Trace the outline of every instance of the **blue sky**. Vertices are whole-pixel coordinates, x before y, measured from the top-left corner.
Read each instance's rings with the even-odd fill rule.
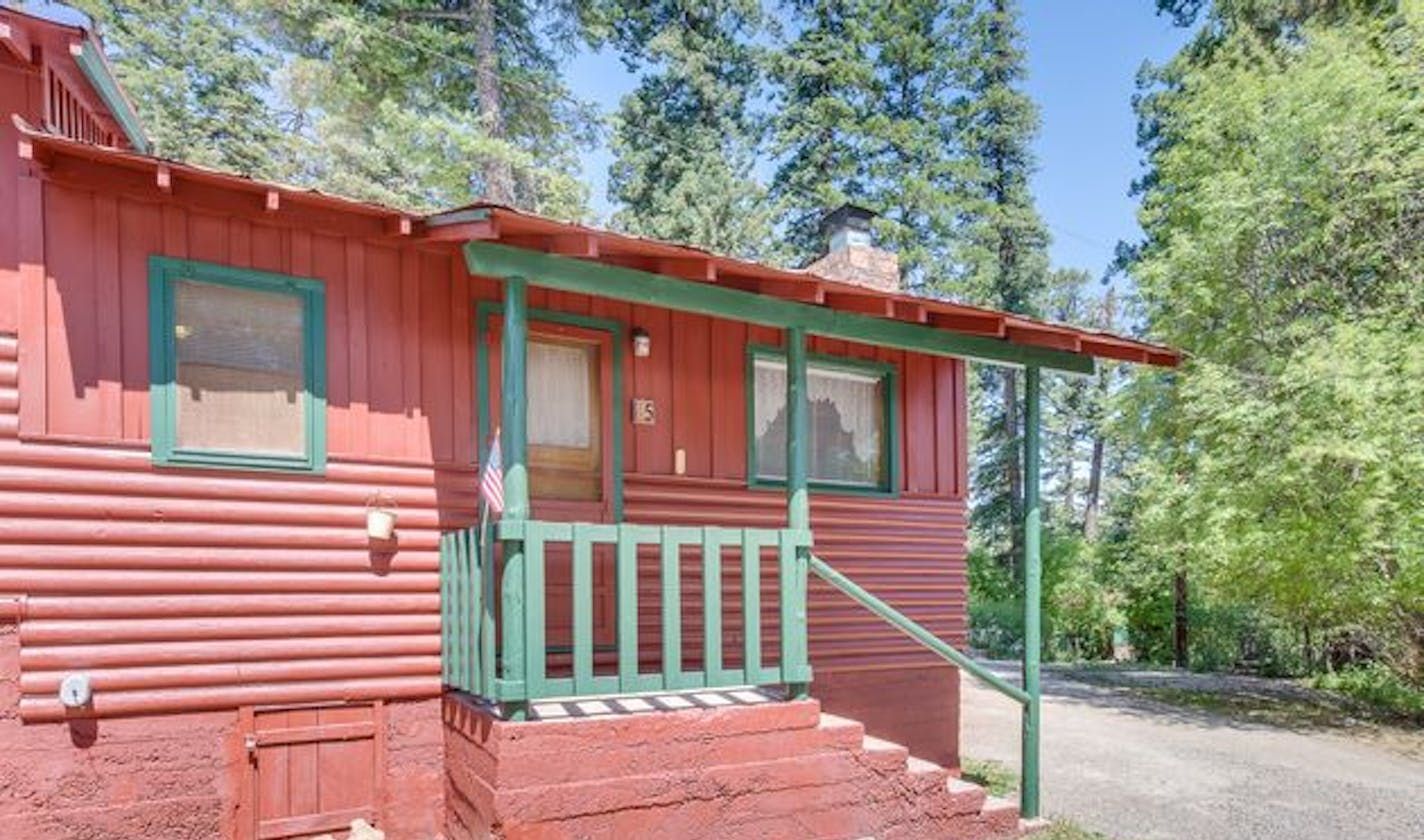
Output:
[[[1144,60],[1163,61],[1179,49],[1189,34],[1154,14],[1152,0],[1024,0],[1022,7],[1029,63],[1027,90],[1041,109],[1042,127],[1035,144],[1039,167],[1033,181],[1034,196],[1053,237],[1051,255],[1055,266],[1084,268],[1100,275],[1110,263],[1118,240],[1136,238],[1135,200],[1127,195],[1131,183],[1140,171],[1140,155],[1135,144],[1135,123],[1130,104],[1136,74]],[[566,68],[566,78],[576,96],[594,102],[604,114],[615,111],[620,99],[636,82],[611,53],[584,53],[575,57]],[[594,211],[603,218],[611,211],[606,195],[609,154],[605,147],[584,155],[584,176],[591,189]]]

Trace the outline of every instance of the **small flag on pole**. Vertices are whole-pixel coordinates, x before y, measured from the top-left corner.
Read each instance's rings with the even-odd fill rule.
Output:
[[[481,473],[479,493],[482,499],[493,512],[502,513],[504,505],[503,473],[499,431],[496,430],[489,452]]]

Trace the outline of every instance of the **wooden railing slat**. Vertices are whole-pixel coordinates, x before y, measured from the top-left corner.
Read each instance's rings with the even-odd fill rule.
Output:
[[[574,692],[578,694],[591,693],[593,680],[593,594],[592,543],[585,525],[575,525],[572,530],[572,584],[573,666]]]
[[[480,584],[485,560],[479,538],[478,531],[474,528],[465,528],[463,534],[469,548],[469,563],[466,577],[462,584],[468,598],[469,606],[464,618],[464,622],[467,629],[467,675],[465,683],[466,689],[473,692],[478,690],[481,665],[479,654],[481,638],[481,618],[483,607],[483,592]]]
[[[672,528],[663,528],[660,546],[661,580],[661,617],[662,665],[665,688],[672,689],[679,686],[682,667],[680,552],[679,534]]]
[[[743,627],[743,668],[746,675],[751,676],[759,673],[761,666],[760,601],[760,544],[753,529],[746,529],[742,536],[742,601]]]
[[[722,569],[721,563],[722,533],[718,528],[709,527],[704,529],[702,542],[704,627],[703,632],[703,661],[707,684],[715,685],[720,682],[722,670]]]
[[[525,673],[526,690],[529,698],[543,697],[546,669],[546,648],[545,533],[540,524],[530,521],[525,543],[524,559],[525,595],[524,615],[525,619],[524,636],[526,654]]]
[[[490,539],[487,554],[482,565],[480,585],[483,592],[483,607],[481,617],[480,650],[481,674],[479,683],[476,688],[476,693],[482,696],[489,697],[493,696],[496,677],[496,619],[495,608],[497,569],[495,550],[496,543]],[[479,535],[484,537],[484,529],[480,530]]]
[[[618,528],[618,541],[616,545],[615,570],[616,586],[618,667],[620,691],[629,692],[638,691],[638,616],[637,543],[631,526],[621,524]]]
[[[449,555],[453,532],[441,533],[439,541],[439,581],[441,612],[441,662],[442,684],[451,685],[451,665],[454,653],[451,639],[454,622],[454,611],[450,602],[450,596],[453,574],[453,570]]]

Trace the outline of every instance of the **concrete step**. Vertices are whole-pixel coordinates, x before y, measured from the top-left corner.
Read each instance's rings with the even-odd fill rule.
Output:
[[[866,734],[859,721],[822,713],[814,701],[653,710],[645,713],[582,716],[517,723],[496,720],[482,710],[447,700],[445,752],[450,837],[557,839],[657,836],[730,840],[790,837],[818,840],[893,839],[987,840],[1018,835],[1021,830],[1016,804],[991,797],[938,764],[911,756],[905,746]]]
[[[861,752],[867,760],[868,764],[877,770],[884,772],[904,771],[909,755],[908,749],[902,745],[872,736],[866,735],[862,739]]]
[[[863,724],[855,720],[822,712],[818,727],[828,745],[845,749],[861,748],[865,735],[865,730]]]

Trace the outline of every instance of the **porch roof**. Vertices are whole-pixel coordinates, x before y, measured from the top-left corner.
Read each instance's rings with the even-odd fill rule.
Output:
[[[83,143],[36,129],[16,117],[22,156],[42,164],[59,154],[152,174],[156,189],[170,193],[175,178],[256,196],[268,211],[294,204],[366,218],[385,234],[456,245],[489,244],[493,255],[550,257],[547,262],[531,264],[593,269],[593,263],[610,269],[596,278],[638,281],[637,275],[654,275],[698,292],[702,299],[726,304],[702,310],[721,315],[737,301],[752,301],[752,294],[776,303],[779,322],[787,315],[812,319],[805,324],[815,333],[817,323],[859,324],[869,344],[890,335],[943,336],[942,353],[1012,362],[1019,351],[1024,357],[1067,360],[1070,364],[1046,364],[1063,369],[1091,370],[1093,359],[1110,359],[1168,367],[1179,365],[1181,352],[1168,347],[1117,335],[929,297],[866,288],[801,270],[780,268],[716,254],[695,246],[666,242],[559,220],[485,201],[428,216],[294,186],[261,181],[230,172],[172,161],[131,151]]]

